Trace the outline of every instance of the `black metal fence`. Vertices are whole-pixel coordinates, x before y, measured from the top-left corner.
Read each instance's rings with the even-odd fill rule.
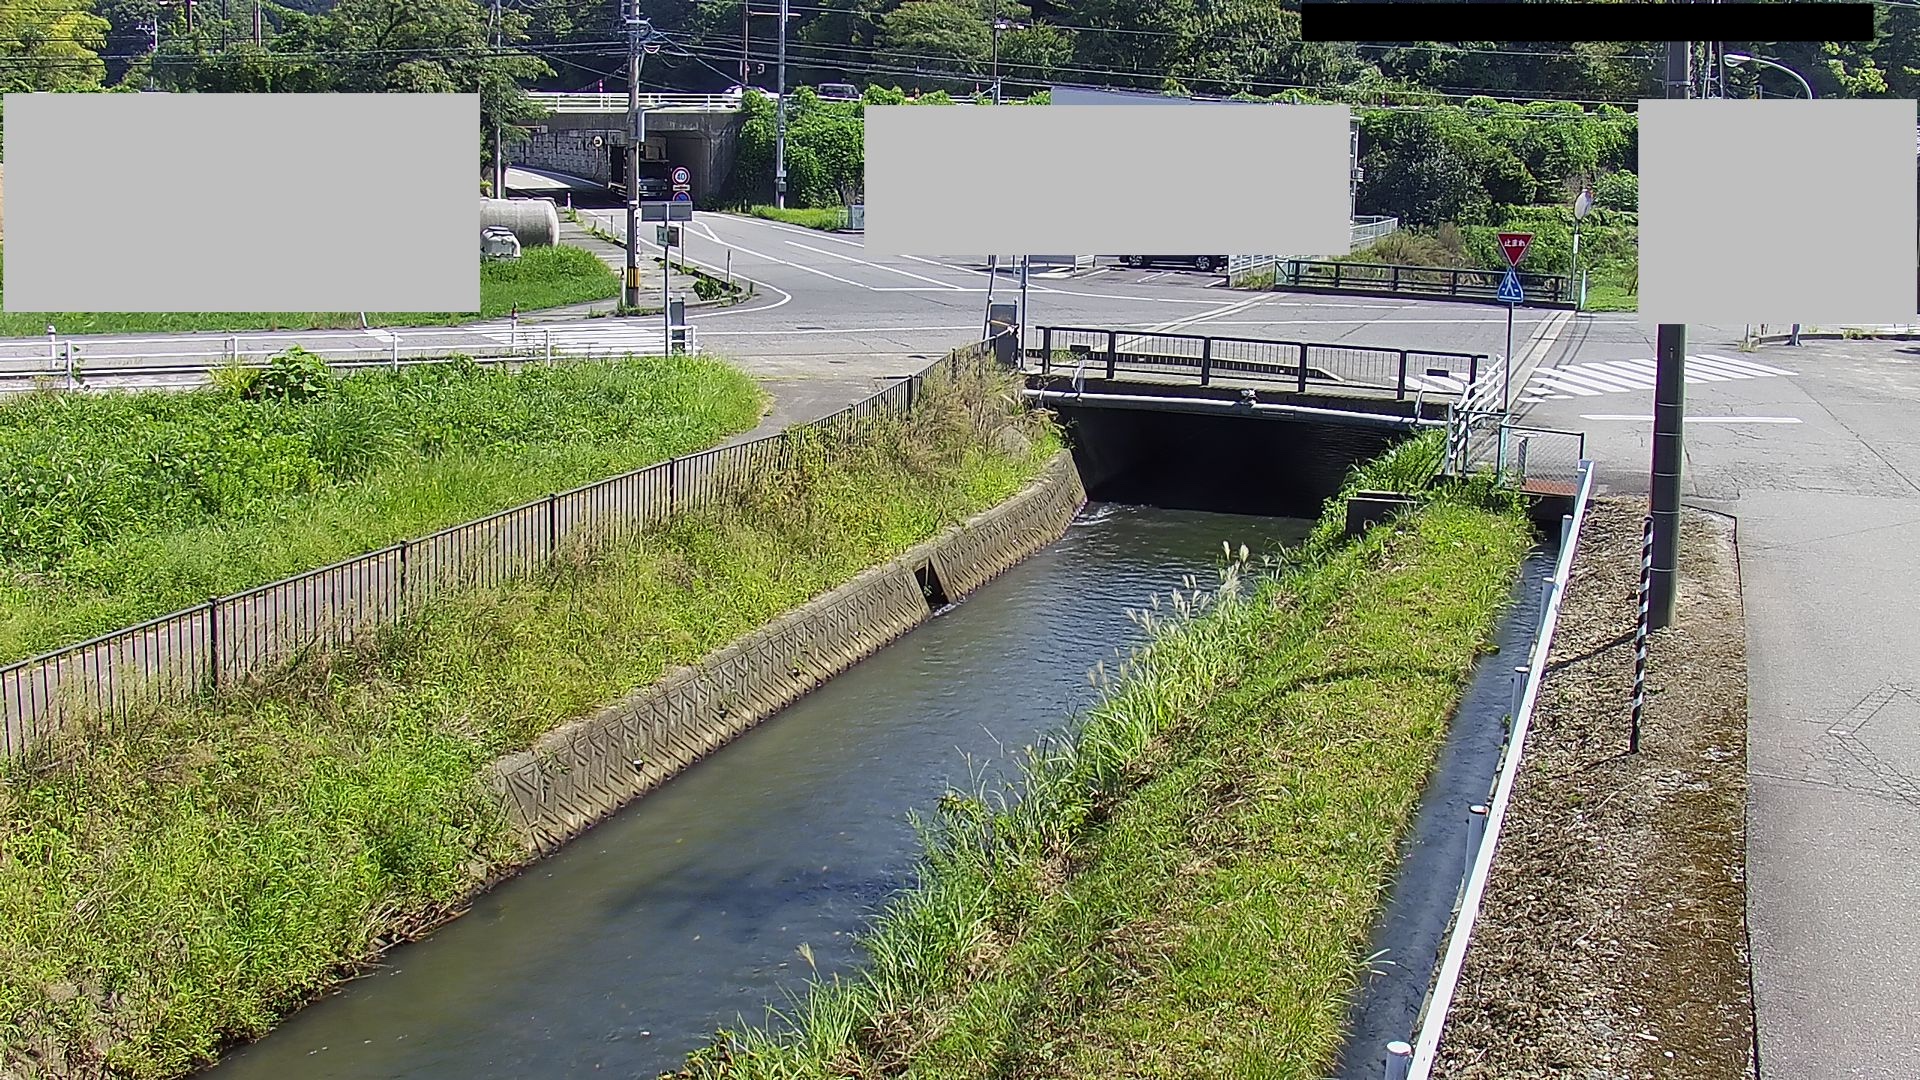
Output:
[[[1302,394],[1313,391],[1406,399],[1424,394],[1442,398],[1461,393],[1478,378],[1486,354],[1079,327],[1039,327],[1037,348],[1030,335],[1023,366],[1044,376],[1069,375],[1078,378],[1196,378],[1200,386],[1248,383],[1270,385]]]
[[[1378,292],[1479,300],[1495,300],[1506,271],[1287,259],[1276,267],[1275,288],[1318,288],[1330,291]],[[1528,304],[1557,304],[1571,302],[1570,279],[1564,275],[1517,271]]]
[[[343,646],[372,630],[394,625],[427,603],[458,589],[489,586],[536,572],[570,543],[603,543],[633,535],[679,512],[716,504],[745,488],[747,480],[792,463],[797,432],[834,433],[877,413],[906,413],[926,378],[949,376],[993,362],[984,343],[955,351],[929,367],[827,418],[766,436],[649,466],[231,596],[212,598],[203,604],[0,669],[0,755],[14,756],[79,715],[121,720],[140,702],[179,698],[238,682],[311,649]]]

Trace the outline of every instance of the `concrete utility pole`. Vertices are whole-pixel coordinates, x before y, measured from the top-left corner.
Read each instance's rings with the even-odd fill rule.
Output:
[[[786,205],[785,138],[787,109],[786,88],[786,49],[788,14],[788,0],[781,0],[779,10],[778,73],[777,77],[775,191],[776,207],[784,209]]]
[[[506,198],[503,125],[500,118],[497,114],[493,134],[494,179],[493,192],[494,198]],[[493,41],[496,56],[499,52],[503,41],[502,0],[494,0],[493,11]]]
[[[641,304],[639,175],[644,137],[644,123],[640,99],[640,76],[643,56],[642,42],[651,32],[650,24],[639,15],[639,0],[626,0],[625,22],[628,41],[628,142],[626,172],[626,277],[623,300],[628,310],[637,309]]]
[[[1656,384],[1654,403],[1650,508],[1653,547],[1650,586],[1650,627],[1657,630],[1671,624],[1676,606],[1678,539],[1683,446],[1685,326],[1681,324],[1661,324],[1657,330]],[[1668,98],[1692,98],[1694,89],[1692,43],[1669,42],[1667,56],[1666,86]]]
[[[253,42],[256,47],[263,46],[263,26],[262,9],[260,0],[254,0],[253,11]]]
[[[996,106],[1002,103],[1002,86],[998,66],[998,58],[1000,35],[1005,30],[1022,28],[1002,17],[995,15],[992,24],[992,72],[993,102]]]

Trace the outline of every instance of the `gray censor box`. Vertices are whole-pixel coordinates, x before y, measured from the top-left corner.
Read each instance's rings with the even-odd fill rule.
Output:
[[[641,221],[646,222],[691,221],[693,217],[693,203],[683,201],[677,202],[656,201],[641,203]]]

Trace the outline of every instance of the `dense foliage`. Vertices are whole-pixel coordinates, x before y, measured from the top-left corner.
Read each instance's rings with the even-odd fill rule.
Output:
[[[467,360],[339,377],[312,355],[292,349],[262,369],[221,371],[212,390],[190,393],[32,394],[0,402],[0,663],[31,654],[473,518],[556,491],[707,446],[758,421],[761,397],[748,377],[712,359],[683,357],[533,366],[514,374]]]

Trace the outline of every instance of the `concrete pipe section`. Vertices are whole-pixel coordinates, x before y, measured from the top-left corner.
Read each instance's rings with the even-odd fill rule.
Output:
[[[512,199],[481,198],[481,228],[502,227],[510,229],[523,247],[556,246],[559,240],[560,222],[558,210],[553,200],[542,198]]]

